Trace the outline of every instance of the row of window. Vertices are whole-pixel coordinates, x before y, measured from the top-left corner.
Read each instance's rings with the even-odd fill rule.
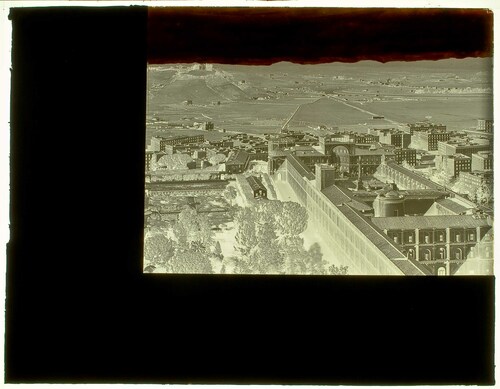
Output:
[[[429,244],[433,242],[431,233],[424,233],[423,240],[419,243],[425,243]],[[439,242],[445,242],[446,238],[445,237],[445,233],[438,233],[436,241]],[[458,233],[454,235],[454,242],[462,242],[462,233]],[[476,233],[470,233],[467,235],[468,241],[476,241]],[[402,243],[401,240],[400,235],[393,235],[394,242],[398,244]],[[406,243],[414,243],[414,235],[408,235],[407,238]]]
[[[443,260],[447,259],[446,248],[439,248],[433,257],[433,253],[430,249],[422,250],[419,256],[421,258],[416,258],[416,249],[409,249],[407,253],[408,259],[413,260],[427,261],[438,260]],[[461,260],[466,258],[461,248],[457,248],[453,253],[453,256],[449,259],[456,260]]]
[[[367,274],[381,273],[385,274],[392,271],[385,263],[380,253],[370,248],[365,237],[360,235],[350,223],[343,220],[327,205],[325,200],[320,197],[318,202],[314,201],[312,192],[308,191],[310,196],[308,202],[308,211],[317,225],[319,224],[323,232],[328,232],[328,236],[335,238],[330,241],[335,243],[332,249],[337,250],[341,249],[343,252],[362,274]]]

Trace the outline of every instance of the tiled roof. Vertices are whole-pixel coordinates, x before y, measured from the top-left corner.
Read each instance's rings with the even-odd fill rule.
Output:
[[[444,191],[445,190],[427,189],[419,189],[415,190],[405,190],[399,191],[405,195],[407,199],[428,198],[438,198],[442,196],[449,195],[449,193]]]
[[[477,218],[472,215],[442,215],[438,216],[412,216],[390,217],[376,217],[372,218],[372,222],[380,228],[390,230],[400,230],[420,228],[440,228],[459,227],[472,228],[486,226],[490,225],[486,218]]]
[[[324,154],[314,149],[310,149],[312,150],[293,150],[292,153],[297,156],[325,156]]]
[[[241,150],[239,150],[226,162],[226,166],[228,164],[245,164],[248,158],[249,158],[249,154],[245,151]]]
[[[261,189],[266,190],[266,189],[261,180],[258,178],[254,176],[250,176],[246,178],[252,190],[256,190]]]
[[[430,273],[428,269],[427,269],[423,266],[408,259],[398,259],[391,261],[406,275],[429,275]]]
[[[415,173],[408,169],[403,167],[403,166],[397,164],[396,162],[389,160],[390,161],[386,161],[387,167],[388,166],[393,169],[400,172],[410,178],[413,179],[418,182],[421,183],[431,189],[441,190],[445,188],[444,187],[438,184],[437,184],[430,180],[416,173]]]
[[[458,215],[459,214],[466,212],[469,208],[466,207],[450,199],[446,198],[447,199],[440,199],[435,202],[444,207],[450,211],[453,212]]]
[[[333,204],[338,205],[352,201],[351,200],[351,198],[345,194],[344,193],[339,187],[335,185],[331,185],[331,186],[324,188],[322,191],[325,195]]]
[[[393,244],[385,234],[365,216],[359,214],[358,212],[347,205],[338,206],[338,208],[350,221],[357,229],[381,251],[391,260],[405,258],[405,257]]]

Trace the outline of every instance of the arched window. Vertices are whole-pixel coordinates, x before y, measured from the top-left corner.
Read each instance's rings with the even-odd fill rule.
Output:
[[[429,233],[425,233],[424,238],[425,243],[430,243],[430,237]]]
[[[424,251],[424,259],[427,261],[432,260],[432,254],[430,250],[428,249]]]
[[[408,241],[409,243],[413,243],[413,235],[409,235],[408,237]]]
[[[446,274],[446,269],[444,267],[440,267],[439,269],[438,267],[438,274],[436,275],[441,276],[445,276]]]
[[[408,259],[412,260],[415,259],[415,253],[414,249],[409,249],[407,255]]]
[[[441,259],[445,259],[445,255],[446,251],[445,248],[440,248],[439,251],[439,258]]]
[[[458,248],[455,253],[455,259],[457,260],[461,260],[462,258],[462,249]]]

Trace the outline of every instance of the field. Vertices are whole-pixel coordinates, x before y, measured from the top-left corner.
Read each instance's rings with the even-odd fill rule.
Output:
[[[294,116],[290,124],[292,126],[318,126],[322,124],[328,126],[336,126],[353,125],[362,123],[375,124],[386,124],[390,127],[390,123],[384,120],[376,120],[372,119],[372,115],[358,110],[333,99],[322,98],[312,103],[302,105]]]
[[[419,101],[401,101],[395,100],[388,102],[375,102],[365,103],[361,106],[367,110],[379,113],[384,116],[400,122],[408,123],[425,120],[428,115],[433,122],[442,123],[447,125],[449,129],[455,129],[459,130],[476,126],[478,118],[485,118],[492,117],[492,95],[487,96],[460,96],[454,97],[450,96],[428,97],[424,97]]]
[[[475,128],[478,118],[492,118],[492,59],[471,59],[464,60],[425,61],[410,63],[397,62],[385,64],[370,61],[348,64],[299,65],[287,63],[280,63],[269,66],[244,66],[216,65],[209,71],[194,70],[192,65],[155,66],[148,69],[147,127],[148,139],[154,133],[169,135],[174,124],[186,127],[211,120],[217,130],[260,134],[278,132],[289,119],[289,127],[296,130],[306,130],[322,125],[344,128],[371,127],[392,127],[400,123],[409,123],[426,119],[447,125],[451,129]],[[218,138],[222,132],[205,133],[207,138]],[[386,119],[372,119],[373,115],[382,116]]]

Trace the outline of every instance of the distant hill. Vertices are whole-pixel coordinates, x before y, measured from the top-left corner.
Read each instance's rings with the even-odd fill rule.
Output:
[[[177,68],[173,67],[162,69],[158,66],[156,66],[148,72],[148,102],[152,108],[158,104],[177,104],[190,99],[194,104],[211,104],[218,101],[236,101],[249,99],[249,95],[233,83],[232,77],[229,73],[222,71],[191,70],[183,67]]]
[[[313,65],[304,65],[287,62],[279,62],[269,66],[269,70],[293,73],[313,74],[316,73],[327,75],[341,71],[358,71],[363,70],[371,72],[376,71],[384,72],[399,71],[417,72],[420,71],[443,72],[471,72],[492,71],[493,60],[490,56],[486,58],[448,59],[433,61],[428,60],[420,61],[407,61],[409,62],[398,61],[383,63],[375,61],[361,61],[354,63],[339,63],[341,62]]]

